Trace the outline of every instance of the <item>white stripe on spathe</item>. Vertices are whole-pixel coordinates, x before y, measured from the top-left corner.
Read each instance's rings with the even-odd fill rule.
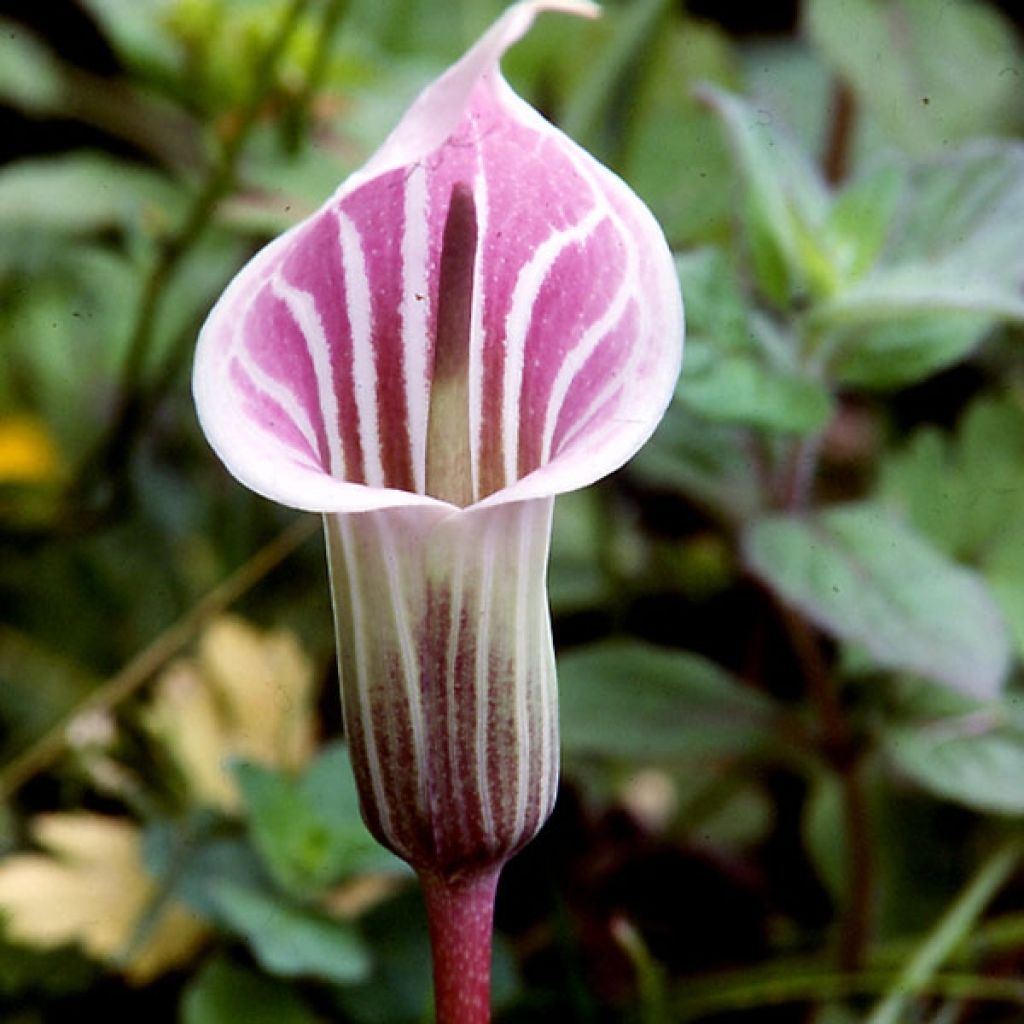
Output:
[[[271,279],[271,290],[274,296],[284,303],[303,338],[312,363],[328,449],[331,475],[344,479],[346,472],[346,463],[341,443],[338,401],[334,386],[329,346],[321,318],[312,294],[285,281],[279,269]]]
[[[382,553],[387,581],[389,601],[394,615],[395,638],[399,649],[404,691],[407,702],[415,765],[419,807],[424,810],[429,806],[428,787],[429,768],[427,763],[422,704],[420,686],[421,667],[413,632],[412,617],[409,606],[409,595],[403,583],[398,562],[397,544],[387,516],[375,515],[374,519],[377,526],[379,549]]]
[[[553,681],[547,656],[551,651],[550,643],[535,643],[531,645],[535,661],[532,676],[536,681],[536,699],[540,705],[539,724],[541,754],[537,760],[540,766],[538,814],[543,821],[553,800],[555,781],[552,777],[552,765],[556,756],[555,740],[549,723],[557,716],[556,697],[552,687]],[[547,551],[552,506],[548,503],[536,506],[526,513],[530,520],[544,516],[545,523],[531,523],[533,549],[530,565],[547,565]],[[534,591],[531,602],[537,617],[533,628],[538,631],[534,636],[546,636],[550,626],[547,592],[547,572],[533,572],[532,577]]]
[[[460,763],[458,729],[460,716],[457,707],[456,678],[464,600],[466,549],[465,545],[458,545],[453,548],[450,566],[449,615],[449,625],[447,635],[444,639],[445,662],[444,667],[446,736],[449,768],[452,774],[450,796],[458,805],[456,814],[460,827],[465,828],[467,821],[467,804],[464,789],[467,780],[459,775],[467,767]],[[443,805],[445,797],[441,796],[442,806],[432,808],[435,815],[450,813]]]
[[[480,579],[478,584],[479,602],[476,612],[477,640],[474,664],[476,711],[474,743],[480,800],[481,823],[488,840],[493,843],[496,837],[488,767],[490,750],[488,730],[490,702],[491,640],[491,614],[496,583],[503,586],[504,580],[495,580],[496,538],[502,527],[501,522],[496,517],[486,524],[481,543]]]
[[[518,750],[516,780],[516,810],[514,836],[516,844],[525,837],[529,779],[531,774],[531,746],[529,730],[529,706],[527,688],[531,667],[532,647],[528,619],[529,585],[531,575],[530,544],[532,529],[529,515],[530,503],[522,502],[515,509],[518,531],[518,555],[515,571],[514,685],[515,699],[515,725]]]
[[[404,221],[401,248],[402,274],[401,325],[404,381],[414,487],[417,493],[425,493],[426,450],[429,410],[428,331],[431,303],[428,276],[429,243],[428,234],[428,195],[426,170],[422,164],[416,164],[407,175],[404,183],[403,214]]]
[[[360,584],[359,548],[352,535],[352,516],[331,516],[330,521],[336,529],[342,545],[341,555],[348,580],[352,626],[353,656],[349,661],[355,665],[355,685],[360,713],[361,734],[374,797],[375,810],[380,816],[381,828],[396,847],[400,846],[394,833],[392,819],[385,792],[380,760],[373,725],[374,720],[365,669],[370,665],[368,660],[366,626],[362,612],[362,588]],[[336,578],[340,567],[332,567],[332,578]],[[352,685],[342,679],[342,688]]]
[[[479,122],[472,120],[478,171],[473,182],[473,191],[477,229],[477,243],[474,260],[470,318],[468,410],[468,426],[470,433],[470,456],[471,492],[474,503],[481,498],[480,462],[483,416],[483,379],[485,334],[483,320],[485,243],[489,219],[489,193],[483,165],[483,139],[480,134]]]
[[[514,287],[505,325],[506,338],[502,401],[502,441],[506,487],[518,478],[519,426],[522,385],[524,373],[526,339],[531,323],[531,314],[539,292],[547,276],[560,254],[570,246],[585,241],[609,213],[601,204],[597,204],[586,216],[570,228],[554,232],[538,246],[530,260],[521,268]]]
[[[318,465],[320,458],[320,444],[308,412],[299,402],[293,391],[275,378],[270,376],[255,363],[247,348],[240,343],[235,349],[233,356],[241,372],[245,374],[256,389],[280,406],[311,448],[313,458]],[[277,443],[281,443],[281,439],[271,426],[254,421],[255,425],[270,435]]]
[[[632,283],[625,274],[609,306],[600,318],[589,326],[577,344],[566,353],[552,386],[545,414],[541,448],[541,465],[547,464],[551,457],[551,448],[559,417],[569,390],[574,379],[602,342],[621,319],[633,294]],[[627,245],[628,259],[635,259],[633,247]]]
[[[352,221],[339,209],[334,207],[338,228],[352,346],[352,373],[359,432],[364,461],[365,483],[372,487],[381,487],[385,485],[381,448],[377,396],[377,371],[373,346],[373,327],[371,293],[361,236]]]

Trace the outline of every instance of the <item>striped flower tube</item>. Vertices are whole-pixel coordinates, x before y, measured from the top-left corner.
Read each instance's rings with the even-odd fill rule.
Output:
[[[553,807],[558,775],[557,697],[546,579],[553,496],[585,486],[621,466],[650,436],[672,395],[682,353],[682,308],[672,260],[657,222],[630,189],[517,97],[500,75],[499,58],[545,8],[593,16],[597,8],[574,0],[534,0],[510,7],[470,51],[421,94],[379,150],[320,210],[263,249],[231,282],[201,331],[193,389],[201,425],[214,450],[243,485],[288,506],[324,513],[347,733],[366,822],[378,840],[412,864],[424,881],[434,940],[439,1021],[486,1021],[486,963],[471,948],[476,941],[488,956],[494,884],[503,862],[535,834]]]

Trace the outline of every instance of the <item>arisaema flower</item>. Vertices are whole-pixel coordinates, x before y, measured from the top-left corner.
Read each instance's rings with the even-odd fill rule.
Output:
[[[511,6],[470,51],[421,94],[380,149],[319,211],[264,248],[229,285],[201,332],[193,385],[201,424],[216,452],[242,484],[285,505],[324,513],[347,732],[366,822],[379,840],[415,867],[424,883],[432,928],[439,1022],[486,1021],[491,908],[498,869],[538,831],[552,807],[559,770],[554,657],[545,587],[553,496],[589,484],[625,463],[652,433],[672,395],[682,351],[682,309],[672,260],[657,222],[630,189],[517,97],[499,74],[499,58],[545,8],[592,16],[597,8],[574,0],[535,0]]]

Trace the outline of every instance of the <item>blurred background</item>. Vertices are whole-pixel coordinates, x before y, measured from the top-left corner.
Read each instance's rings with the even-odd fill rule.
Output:
[[[558,501],[550,584],[563,702],[564,780],[553,820],[505,872],[498,902],[495,995],[498,1022],[975,1023],[1024,1021],[1024,686],[1024,68],[1020,4],[957,0],[805,0],[804,4],[609,0],[597,23],[547,14],[503,64],[516,89],[631,184],[656,213],[677,256],[689,319],[686,364],[673,406],[651,445],[614,479]],[[19,1024],[122,1017],[189,1024],[410,1024],[431,1019],[425,923],[411,875],[374,845],[360,823],[344,750],[320,524],[258,499],[230,480],[199,434],[188,389],[192,350],[205,313],[238,268],[262,243],[313,211],[378,145],[417,91],[463,51],[501,10],[499,0],[2,0],[0,33],[0,1020]]]

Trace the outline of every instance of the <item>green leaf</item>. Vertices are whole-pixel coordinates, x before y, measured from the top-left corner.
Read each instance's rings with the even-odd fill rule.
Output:
[[[954,155],[919,165],[910,172],[884,255],[869,275],[835,294],[809,314],[808,325],[830,357],[833,372],[840,381],[863,387],[890,388],[915,382],[963,358],[978,345],[992,326],[1001,321],[1024,321],[1024,147],[1016,143],[987,142],[970,145]]]
[[[840,303],[829,306],[824,314],[833,321],[827,345],[835,354],[830,361],[830,373],[843,385],[865,389],[889,391],[921,381],[968,356],[984,340],[992,325],[991,316],[953,308],[940,313],[919,312],[918,296],[908,292],[899,297],[882,285],[889,295],[883,299],[869,288],[860,289],[857,294],[844,296]],[[945,303],[940,292],[934,292],[931,309],[941,309]],[[888,298],[894,298],[894,302],[886,308]],[[864,306],[856,306],[863,298]]]
[[[376,843],[361,820],[352,772],[344,746],[336,743],[318,756],[300,780],[293,780],[273,769],[250,762],[234,765],[235,776],[243,793],[255,845],[273,878],[291,893],[300,898],[311,896],[349,875],[364,870],[404,870],[398,861]]]
[[[82,0],[83,5],[101,26],[106,37],[114,46],[121,61],[141,73],[172,80],[181,75],[184,53],[183,48],[178,46],[166,26],[167,10],[160,5],[136,0]]]
[[[701,87],[699,95],[722,119],[744,187],[743,225],[755,278],[764,294],[780,307],[787,307],[793,299],[809,291],[832,290],[832,272],[828,257],[815,242],[827,212],[827,194],[823,183],[806,156],[786,136],[770,114],[756,110],[737,97],[711,86]]]
[[[869,173],[862,174],[845,186],[835,199],[828,216],[825,229],[832,240],[832,246],[843,282],[853,282],[869,270],[881,253],[892,227],[894,215],[905,185],[905,175],[899,167],[885,164]]]
[[[831,416],[832,400],[822,384],[801,373],[795,362],[795,350],[790,340],[777,337],[766,320],[748,309],[728,260],[720,249],[696,250],[676,258],[682,289],[687,301],[688,336],[686,361],[678,389],[678,400],[702,419],[792,433],[811,433],[820,430]]]
[[[162,820],[152,822],[145,829],[143,847],[145,864],[150,873],[164,882],[174,894],[207,920],[217,920],[221,914],[215,891],[222,885],[243,884],[259,887],[264,881],[259,863],[249,845],[240,839],[220,835],[208,815],[200,814],[183,824]]]
[[[960,717],[892,728],[885,732],[883,737],[885,752],[896,767],[930,792],[986,813],[1024,814],[1024,732],[1008,723],[993,709],[982,709]]]
[[[957,0],[937,6],[932,0],[808,0],[804,20],[811,38],[841,75],[853,85],[861,102],[884,127],[892,140],[915,154],[927,153],[968,138],[1005,132],[1020,124],[1019,93],[1024,66],[1010,25],[991,5]]]
[[[862,645],[880,665],[917,674],[969,695],[992,696],[1001,689],[1009,664],[1008,636],[998,608],[978,575],[950,561],[918,535],[881,508],[867,504],[838,507],[809,518],[772,517],[753,524],[743,540],[747,566],[780,597],[819,626],[841,639]]]
[[[756,513],[761,501],[757,474],[750,466],[750,451],[744,431],[736,427],[707,423],[686,410],[678,399],[673,402],[652,439],[630,463],[628,474],[648,486],[683,493],[697,503],[728,519],[748,519]]]
[[[933,427],[918,430],[905,445],[888,453],[882,465],[878,487],[879,498],[904,512],[941,550],[978,565],[1003,609],[1019,654],[1024,654],[1024,490],[1016,484],[1024,457],[1024,408],[1019,400],[1010,396],[1003,398],[984,397],[972,403],[958,425],[955,438],[949,439]]]
[[[828,391],[819,382],[797,373],[781,373],[768,370],[749,354],[726,354],[717,349],[713,342],[697,337],[688,339],[685,370],[679,384],[679,400],[698,416],[708,421],[749,426],[760,429],[800,435],[818,433],[831,418],[833,403]]]
[[[321,1019],[304,1005],[292,989],[285,985],[235,965],[222,956],[207,963],[185,990],[182,1000],[182,1024],[307,1024],[319,1024]]]
[[[744,686],[711,661],[691,653],[661,649],[633,641],[610,641],[566,652],[559,660],[560,712],[563,745],[567,752],[643,760],[661,757],[702,757],[747,754],[771,741],[775,709],[766,698]]]
[[[693,96],[693,86],[700,81],[712,81],[730,89],[740,87],[738,68],[728,38],[712,23],[684,17],[667,19],[643,57],[641,77],[630,99],[621,160],[613,164],[650,207],[673,245],[723,237],[729,229],[731,168],[728,150],[712,114]],[[553,57],[550,64],[566,63]]]
[[[181,202],[181,194],[171,183],[157,173],[115,158],[95,153],[82,152],[50,157],[19,160],[0,169],[0,223],[6,231],[22,225],[65,232],[84,233],[125,226],[138,221],[144,212],[166,218],[176,212]]]
[[[566,614],[600,606],[608,595],[609,582],[600,557],[599,498],[593,488],[561,495],[555,505],[551,546],[551,562],[549,584],[549,599],[554,615]]]
[[[21,23],[0,17],[0,98],[7,104],[38,115],[52,113],[62,106],[65,96],[64,84],[54,56],[40,39]]]
[[[209,891],[223,923],[244,937],[261,965],[270,972],[285,977],[315,977],[343,985],[361,981],[370,973],[371,964],[369,952],[360,936],[350,925],[315,914],[262,890],[239,883],[224,881]]]

